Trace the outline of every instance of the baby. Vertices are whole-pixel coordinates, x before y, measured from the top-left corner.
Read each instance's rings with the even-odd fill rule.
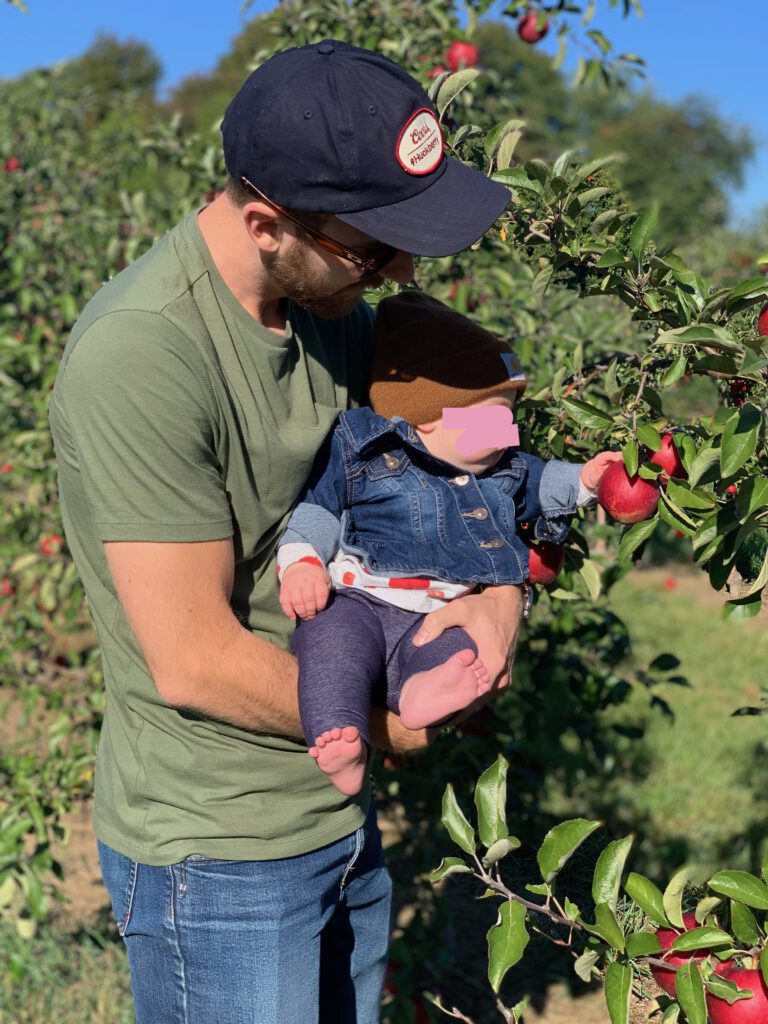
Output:
[[[622,454],[603,452],[582,466],[555,460],[545,461],[509,447],[517,442],[511,411],[527,380],[509,346],[471,321],[423,293],[408,291],[383,300],[377,308],[369,406],[343,412],[316,460],[310,479],[279,543],[277,556],[281,606],[287,616],[300,618],[290,646],[299,659],[299,700],[302,724],[311,755],[343,794],[356,795],[364,783],[369,743],[369,709],[372,703],[386,705],[411,730],[444,723],[488,691],[491,681],[474,642],[462,628],[453,627],[422,647],[411,643],[425,614],[484,585],[520,584],[528,579],[528,548],[517,532],[517,523],[527,523],[529,537],[556,542],[564,541],[577,506],[591,504],[604,470]]]

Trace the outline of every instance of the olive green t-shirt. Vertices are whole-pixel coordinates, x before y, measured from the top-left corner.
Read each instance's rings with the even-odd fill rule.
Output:
[[[231,606],[240,621],[258,635],[286,650],[294,627],[279,608],[275,546],[310,470],[315,455],[340,411],[365,401],[373,314],[363,302],[346,319],[322,320],[288,303],[284,337],[270,331],[246,313],[217,271],[198,226],[196,211],[100,290],[83,311],[67,343],[53,393],[49,416],[58,460],[60,498],[68,543],[83,581],[102,649],[107,707],[96,764],[94,828],[98,838],[132,859],[162,866],[194,853],[221,859],[273,859],[301,854],[341,838],[361,825],[371,795],[367,788],[355,799],[342,797],[297,740],[247,731],[167,706],[160,698],[116,594],[104,554],[103,541],[191,542],[233,538],[236,568]]]

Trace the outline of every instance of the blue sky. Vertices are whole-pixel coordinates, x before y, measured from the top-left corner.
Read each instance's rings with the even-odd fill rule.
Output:
[[[748,124],[760,147],[757,158],[748,169],[745,187],[734,203],[733,216],[746,218],[759,207],[768,205],[768,122],[763,71],[768,0],[732,0],[727,5],[718,0],[644,0],[645,17],[623,19],[617,11],[608,10],[608,0],[600,0],[594,26],[603,30],[619,52],[636,52],[648,61],[648,79],[659,96],[675,101],[695,92],[714,100],[721,115],[734,122]],[[269,0],[257,0],[245,15],[238,0],[138,0],[115,4],[106,0],[28,0],[29,13],[25,15],[0,0],[0,77],[11,77],[34,67],[50,65],[84,52],[100,30],[149,43],[164,66],[163,87],[171,86],[189,73],[210,71],[249,16],[277,5]],[[540,45],[546,50],[554,49],[549,38]]]

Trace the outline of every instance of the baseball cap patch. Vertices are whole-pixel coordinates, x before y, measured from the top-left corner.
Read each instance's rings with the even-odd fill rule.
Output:
[[[426,108],[422,108],[411,117],[402,130],[398,139],[396,150],[396,156],[399,163],[408,173],[415,175],[425,175],[431,173],[441,162],[444,148],[442,136],[438,122],[433,112]]]

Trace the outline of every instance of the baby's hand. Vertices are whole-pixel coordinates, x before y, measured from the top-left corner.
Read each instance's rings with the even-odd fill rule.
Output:
[[[594,457],[584,464],[580,472],[580,478],[585,487],[591,492],[596,493],[603,475],[609,466],[618,461],[623,461],[623,455],[619,452],[613,452],[607,451],[599,453]]]
[[[297,562],[285,569],[283,574],[279,599],[281,607],[286,615],[293,620],[297,615],[302,619],[311,619],[326,607],[331,587],[331,581],[325,569],[319,566]]]

